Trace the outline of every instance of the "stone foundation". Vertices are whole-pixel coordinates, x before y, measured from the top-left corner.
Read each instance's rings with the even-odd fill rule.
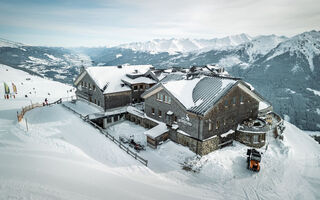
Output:
[[[235,135],[236,140],[250,147],[259,148],[263,147],[265,144],[266,132],[258,132],[254,133],[252,132],[248,132],[237,130],[236,133],[236,137]],[[258,138],[258,140],[256,141],[254,141],[254,137]]]
[[[184,146],[190,147],[188,148],[195,153],[200,155],[202,156],[212,152],[212,151],[216,150],[220,148],[219,144],[220,142],[220,138],[217,136],[212,137],[206,140],[202,141],[196,139],[188,136],[184,134],[177,132],[176,134],[176,138],[177,138],[176,142]]]

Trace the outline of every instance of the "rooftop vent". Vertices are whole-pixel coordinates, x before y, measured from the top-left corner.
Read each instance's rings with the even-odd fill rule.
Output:
[[[117,68],[122,68],[122,65],[118,65]]]
[[[137,73],[138,73],[138,70],[136,68],[134,72]]]

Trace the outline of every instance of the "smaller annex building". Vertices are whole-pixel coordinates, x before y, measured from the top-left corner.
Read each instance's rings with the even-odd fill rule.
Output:
[[[174,141],[185,146],[188,146],[191,150],[200,155],[205,155],[232,142],[235,137],[235,132],[229,130],[235,130],[240,123],[247,119],[256,119],[258,116],[259,104],[266,101],[261,96],[242,80],[229,77],[197,75],[198,76],[191,76],[168,79],[160,82],[142,94],[145,101],[145,112],[147,116],[156,120],[164,122],[170,129],[169,134],[169,138]]]
[[[141,94],[147,89],[153,86],[156,82],[150,74],[150,70],[153,69],[153,65],[121,65],[117,66],[98,66],[83,68],[81,72],[74,82],[74,84],[77,89],[76,94],[78,98],[81,98],[100,106],[105,110],[109,109],[128,105],[132,103],[139,103],[144,100],[141,98]]]

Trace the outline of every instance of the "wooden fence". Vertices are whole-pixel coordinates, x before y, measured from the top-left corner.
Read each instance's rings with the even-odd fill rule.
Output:
[[[28,111],[38,107],[42,107],[43,105],[44,104],[36,103],[34,104],[32,104],[28,106],[23,107],[20,113],[18,111],[17,114],[18,122],[20,122],[23,118],[25,113]],[[78,99],[75,97],[77,96],[73,96],[69,97],[66,97],[58,99],[58,100],[48,104],[48,105],[59,104],[65,101],[70,101]]]
[[[18,122],[20,122],[23,118],[25,113],[28,111],[38,107],[42,107],[43,105],[44,104],[36,103],[34,104],[32,104],[28,106],[23,107],[20,113],[18,111],[17,114]]]
[[[106,131],[95,123],[88,119],[88,117],[84,116],[81,114],[72,109],[64,104],[62,104],[62,106],[73,112],[73,113],[77,115],[86,122],[90,124],[99,130],[101,134],[105,135],[105,137],[106,137],[116,144],[119,148],[123,150],[128,154],[140,162],[144,165],[147,166],[148,164],[148,160],[145,159],[140,156],[135,152],[132,151],[129,147],[125,146],[122,142],[118,140],[113,136],[111,135]]]

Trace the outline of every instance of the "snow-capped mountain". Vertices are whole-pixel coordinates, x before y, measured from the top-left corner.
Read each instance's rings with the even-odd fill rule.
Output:
[[[26,71],[30,73],[51,78],[51,79],[66,83],[72,84],[72,80],[76,75],[80,69],[80,66],[85,65],[91,64],[90,58],[82,54],[77,53],[69,49],[58,47],[27,46],[20,43],[12,42],[7,40],[1,39],[2,42],[0,46],[0,64],[4,64],[13,67]]]
[[[320,55],[320,31],[311,31],[309,32],[305,32],[301,34],[297,35],[293,37],[289,40],[281,43],[280,45],[269,53],[268,52],[266,60],[270,60],[283,54],[288,53],[292,56],[301,56],[308,61],[309,66],[311,71],[314,71],[315,67],[314,58]]]
[[[177,52],[186,52],[195,51],[199,50],[206,51],[213,49],[221,49],[235,46],[251,41],[252,37],[246,34],[241,34],[237,35],[234,35],[221,38],[205,39],[173,39],[175,38],[169,39],[157,39],[145,42],[139,42],[123,44],[116,47],[121,48],[131,49],[135,51],[142,51],[154,53],[165,52],[169,52],[170,54],[174,54]]]
[[[0,47],[8,47],[17,48],[23,46],[27,46],[25,45],[24,44],[12,41],[1,38],[0,39]]]
[[[253,39],[250,41],[241,45],[239,45],[239,49],[243,49],[243,50],[249,57],[249,62],[253,62],[254,61],[258,58],[262,56],[267,54],[268,52],[274,48],[280,43],[288,39],[288,38],[284,36],[268,35],[264,35],[262,36],[258,36]]]

